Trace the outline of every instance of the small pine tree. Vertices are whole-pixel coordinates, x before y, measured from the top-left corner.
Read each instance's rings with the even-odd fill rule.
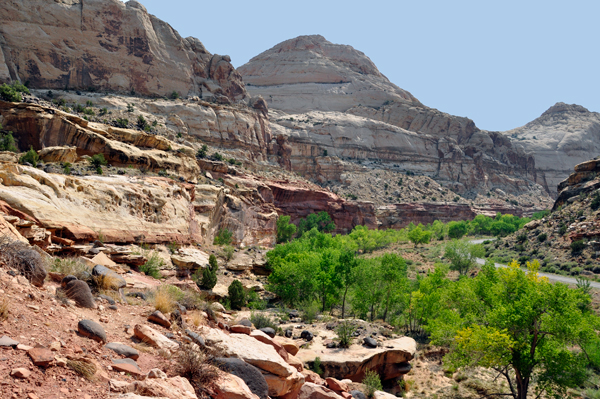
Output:
[[[243,287],[241,282],[236,279],[230,285],[228,289],[230,303],[232,309],[239,310],[246,304],[246,294]]]
[[[36,151],[31,147],[30,146],[30,150],[27,153],[20,157],[19,162],[19,163],[23,164],[27,162],[36,167],[38,162],[39,162],[39,157]]]
[[[199,285],[201,289],[207,290],[211,290],[216,285],[217,281],[216,269],[214,272],[210,267],[209,267],[203,269],[202,274],[202,279]]]

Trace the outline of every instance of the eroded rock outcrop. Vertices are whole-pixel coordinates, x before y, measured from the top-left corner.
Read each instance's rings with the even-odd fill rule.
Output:
[[[150,14],[141,3],[132,0],[125,3],[117,0],[75,0],[50,2],[41,0],[6,0],[0,10],[0,81],[16,80],[29,83],[33,88],[58,89],[94,89],[100,91],[134,92],[146,95],[170,95],[174,90],[181,95],[198,95],[204,97],[225,97],[234,102],[247,96],[240,76],[231,64],[229,56],[212,55],[197,38],[182,38],[170,25]]]

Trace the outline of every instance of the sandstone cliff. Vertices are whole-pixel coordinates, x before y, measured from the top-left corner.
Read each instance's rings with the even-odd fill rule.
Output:
[[[174,90],[180,95],[198,95],[202,97],[226,97],[233,102],[247,96],[240,76],[231,64],[230,57],[210,54],[198,39],[181,37],[170,25],[148,13],[142,4],[133,0],[123,3],[118,0],[5,0],[0,9],[0,81],[16,80],[29,83],[32,88],[73,89],[124,92],[133,92],[151,96],[170,95]]]
[[[535,190],[536,171],[534,158],[501,134],[479,130],[471,120],[446,114],[423,105],[409,93],[392,84],[364,54],[350,47],[330,43],[321,36],[303,36],[279,44],[254,58],[239,69],[251,94],[264,96],[271,110],[273,136],[280,137],[272,152],[285,159],[281,165],[323,182],[339,180],[342,171],[326,167],[327,161],[318,158],[325,155],[334,156],[352,162],[379,161],[379,168],[400,170],[426,175],[466,197],[472,198],[498,188],[518,196]]]
[[[600,153],[600,113],[592,112],[581,106],[573,104],[557,103],[546,111],[538,118],[521,127],[504,132],[505,135],[509,136],[526,150],[534,155],[536,168],[538,172],[538,182],[546,187],[553,195],[557,195],[557,186],[560,182],[568,177],[576,165],[596,156]]]

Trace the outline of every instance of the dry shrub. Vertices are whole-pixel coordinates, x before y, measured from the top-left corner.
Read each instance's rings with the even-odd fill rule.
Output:
[[[77,258],[55,258],[49,269],[52,272],[60,273],[66,275],[72,275],[76,277],[81,280],[86,280],[90,272],[90,268]]]
[[[184,294],[180,289],[174,286],[168,285],[163,285],[158,288],[154,293],[154,305],[155,309],[160,311],[164,314],[170,313],[174,309],[176,302],[183,298]]]
[[[178,302],[188,310],[201,309],[204,303],[201,293],[191,290],[183,290],[184,295]]]
[[[98,275],[93,277],[94,284],[98,290],[118,290],[120,282],[119,276],[112,274],[106,274],[104,275]]]
[[[0,321],[4,321],[8,318],[9,312],[10,303],[7,297],[3,295],[0,299]]]
[[[47,275],[45,267],[45,263],[40,254],[28,245],[22,242],[14,240],[6,236],[0,236],[0,260],[7,266],[16,270],[25,277],[33,284],[37,286],[42,286]]]
[[[154,351],[153,347],[142,341],[134,345],[135,349],[136,349],[141,352],[146,353],[150,353]]]
[[[89,362],[76,360],[67,360],[67,366],[74,370],[76,372],[81,375],[88,380],[91,381],[93,380],[97,370],[94,364]]]
[[[197,327],[204,324],[204,318],[201,312],[202,311],[192,311],[194,312],[190,312],[189,322],[193,325]]]
[[[194,388],[198,396],[202,398],[209,397],[209,391],[211,386],[216,380],[219,374],[219,370],[211,364],[213,357],[202,351],[194,350],[193,344],[185,344],[179,350],[175,359],[174,370],[176,374],[188,379]]]

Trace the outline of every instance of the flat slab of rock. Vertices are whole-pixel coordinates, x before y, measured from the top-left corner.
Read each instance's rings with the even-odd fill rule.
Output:
[[[298,395],[298,399],[339,399],[340,397],[333,391],[323,386],[312,383],[306,382],[301,388]]]
[[[106,342],[107,336],[106,338],[106,333],[102,326],[98,323],[87,319],[83,319],[78,324],[78,332],[82,335],[89,338],[102,343]]]
[[[179,346],[178,344],[172,341],[164,335],[159,332],[148,326],[138,324],[134,326],[134,334],[137,338],[146,343],[157,348],[172,351],[177,350]]]
[[[135,361],[131,359],[115,359],[111,365],[114,370],[129,373],[137,377],[141,377],[143,374],[141,369]]]
[[[31,359],[34,365],[41,367],[49,367],[54,359],[54,355],[50,349],[44,348],[38,348],[40,347],[31,349],[27,352]]]
[[[283,359],[288,363],[289,357],[288,353],[281,344],[276,341],[260,330],[253,330],[250,334],[250,336],[265,344],[272,346]]]
[[[239,324],[238,325],[234,325],[230,327],[230,331],[233,333],[244,334],[248,335],[252,332],[252,328],[250,327]]]
[[[16,341],[5,335],[0,338],[0,347],[15,347],[20,344],[18,343],[20,342]]]
[[[208,264],[209,259],[209,255],[205,252],[194,248],[186,248],[181,250],[180,248],[179,253],[171,256],[171,261],[177,268],[182,269],[196,270],[200,268],[205,268]]]
[[[311,350],[300,350],[296,355],[303,363],[312,362],[319,355],[324,377],[333,377],[339,379],[349,379],[355,382],[361,382],[364,376],[365,371],[369,369],[377,371],[381,375],[383,380],[386,379],[384,373],[386,365],[408,362],[413,359],[416,351],[416,341],[408,336],[396,339],[385,341],[384,345],[374,348],[368,348],[358,344],[353,344],[349,349],[335,348],[320,348],[318,354]]]
[[[170,328],[171,327],[171,323],[162,312],[161,312],[157,310],[151,314],[148,318],[148,321],[158,324],[166,328]]]
[[[228,334],[218,329],[203,327],[202,333],[208,346],[222,350],[227,357],[237,357],[254,366],[262,370],[269,389],[269,395],[272,397],[282,396],[297,389],[304,381],[304,377],[293,367],[285,362],[283,359],[271,345],[264,344],[254,338],[244,334]]]
[[[135,360],[139,359],[139,352],[135,349],[127,345],[117,342],[113,342],[106,345],[105,347],[122,356]]]
[[[11,371],[10,375],[15,378],[27,379],[31,375],[31,371],[25,368],[18,368],[11,370]]]

